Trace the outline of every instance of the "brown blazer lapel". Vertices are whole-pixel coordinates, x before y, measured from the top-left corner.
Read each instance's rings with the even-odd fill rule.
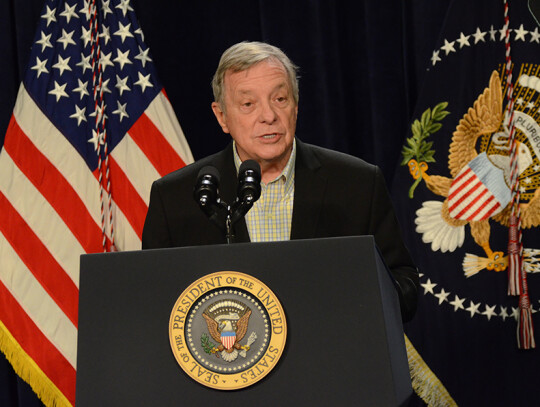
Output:
[[[317,228],[318,222],[321,212],[327,181],[324,168],[309,146],[301,142],[297,138],[297,153],[295,169],[295,186],[293,212],[291,231],[291,240],[296,239],[304,239],[317,237]]]

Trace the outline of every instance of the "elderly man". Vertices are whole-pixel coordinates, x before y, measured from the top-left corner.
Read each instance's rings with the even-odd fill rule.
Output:
[[[250,242],[362,235],[373,235],[384,259],[396,280],[404,320],[410,319],[416,310],[418,274],[400,237],[400,232],[380,169],[351,156],[303,143],[295,137],[299,95],[295,66],[281,50],[268,44],[256,42],[244,42],[234,45],[223,53],[212,83],[215,101],[211,104],[213,111],[223,131],[231,135],[233,141],[226,149],[166,176],[153,184],[142,240],[143,249],[226,243],[224,232],[211,223],[192,198],[193,187],[200,169],[208,165],[216,167],[221,175],[220,195],[227,202],[232,202],[236,196],[237,172],[242,162],[251,158],[260,164],[262,179],[262,196],[244,218],[236,226],[236,242]]]

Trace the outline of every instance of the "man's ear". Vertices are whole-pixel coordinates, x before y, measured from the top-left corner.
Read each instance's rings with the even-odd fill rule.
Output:
[[[216,118],[224,133],[229,133],[229,130],[227,125],[226,118],[225,114],[221,108],[220,104],[214,101],[211,105],[214,114]]]

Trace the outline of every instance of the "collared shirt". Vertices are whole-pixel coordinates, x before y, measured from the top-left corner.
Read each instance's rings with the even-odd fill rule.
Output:
[[[296,150],[296,141],[294,140],[291,155],[282,173],[272,181],[267,184],[261,182],[261,195],[248,212],[245,217],[247,228],[252,242],[261,242],[289,240],[290,236],[294,196],[294,185]],[[233,142],[234,160],[237,172],[241,164],[241,161],[236,150],[236,144]]]

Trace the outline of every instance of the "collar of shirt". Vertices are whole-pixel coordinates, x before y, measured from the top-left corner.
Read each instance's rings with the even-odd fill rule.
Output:
[[[269,183],[274,183],[283,178],[285,184],[284,187],[284,195],[287,195],[294,186],[295,165],[296,155],[296,141],[294,138],[292,151],[289,159],[282,173]],[[239,169],[242,162],[237,152],[236,148],[236,144],[233,139],[233,145],[234,163],[238,174]],[[263,183],[261,182],[263,189],[267,186]]]

